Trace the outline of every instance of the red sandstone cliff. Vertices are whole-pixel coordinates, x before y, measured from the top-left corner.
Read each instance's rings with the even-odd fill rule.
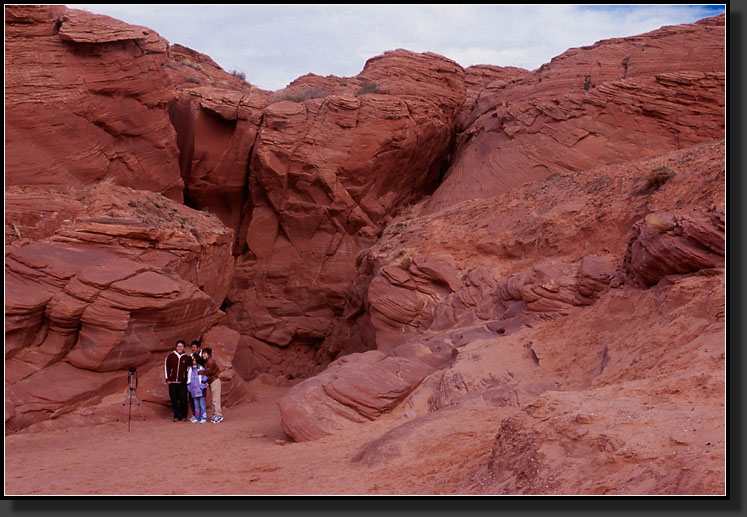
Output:
[[[481,92],[471,112],[464,115],[459,137],[461,144],[445,180],[428,204],[428,211],[433,212],[461,200],[492,197],[529,181],[534,181],[558,173],[572,172],[651,156],[706,140],[723,138],[724,132],[725,40],[723,18],[715,17],[690,25],[662,28],[643,35],[601,41],[591,46],[569,50],[529,74],[511,74],[491,82]]]
[[[167,110],[174,97],[174,92],[164,68],[168,43],[152,30],[125,24],[112,18],[57,6],[6,6],[5,60],[6,185],[85,185],[104,180],[161,193],[174,200],[181,201],[183,188],[178,165],[179,155]]]
[[[443,56],[396,50],[371,59],[355,78],[303,76],[279,92],[266,92],[219,68],[209,57],[167,42],[151,30],[60,6],[6,6],[6,430],[17,430],[79,411],[124,386],[128,366],[139,366],[144,403],[168,405],[158,372],[162,357],[177,339],[198,338],[219,352],[228,407],[253,400],[246,382],[262,373],[302,379],[279,401],[282,429],[294,441],[316,440],[391,414],[404,420],[350,458],[353,464],[400,470],[424,460],[406,452],[427,433],[427,455],[453,481],[432,486],[433,493],[723,493],[725,187],[724,138],[724,16],[572,49],[534,71],[483,65],[465,69]],[[482,437],[492,437],[486,457]]]

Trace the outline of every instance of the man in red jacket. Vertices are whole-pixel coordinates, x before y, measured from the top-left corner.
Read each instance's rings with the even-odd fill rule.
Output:
[[[212,357],[212,352],[211,348],[204,348],[202,351],[202,356],[205,361],[204,366],[204,370],[200,370],[199,373],[208,377],[208,382],[211,393],[212,408],[213,416],[211,420],[212,423],[219,423],[223,420],[221,408],[221,382],[219,376],[220,371],[216,361]]]
[[[164,365],[165,370],[165,381],[169,386],[169,395],[171,400],[173,412],[173,421],[182,421],[187,419],[187,390],[186,386],[187,376],[187,370],[190,363],[189,356],[183,352],[186,344],[182,339],[176,342],[175,350],[166,357]]]

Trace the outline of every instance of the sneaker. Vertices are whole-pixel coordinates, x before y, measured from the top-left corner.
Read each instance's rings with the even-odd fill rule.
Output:
[[[174,422],[176,422],[180,420],[176,417],[173,417],[172,420]]]
[[[203,419],[198,422],[200,423],[207,423],[207,420],[205,419]]]
[[[219,423],[223,421],[223,417],[221,416],[215,416],[213,422],[215,423]]]
[[[192,423],[197,423],[199,420],[193,416],[188,420]]]

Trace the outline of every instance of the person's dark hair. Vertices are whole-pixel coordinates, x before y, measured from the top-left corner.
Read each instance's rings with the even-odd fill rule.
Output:
[[[182,344],[186,347],[186,343],[185,341],[180,339],[180,340],[177,341],[175,345],[176,346],[181,343]]]
[[[190,345],[190,346],[195,345],[199,348],[201,348],[201,341],[199,340],[193,340]]]
[[[206,348],[202,349],[202,351],[207,353],[210,358],[212,355],[212,349],[210,348]]]

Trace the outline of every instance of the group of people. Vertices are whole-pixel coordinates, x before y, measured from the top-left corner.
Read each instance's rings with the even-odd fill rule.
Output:
[[[212,411],[211,423],[220,423],[223,419],[221,408],[221,382],[219,376],[219,369],[210,348],[201,349],[201,342],[197,340],[191,342],[191,354],[185,353],[186,341],[180,340],[176,342],[175,349],[166,357],[164,365],[165,371],[165,380],[169,387],[169,394],[173,411],[173,421],[184,421],[188,420],[194,423],[208,423],[206,401],[208,387],[211,393]],[[193,416],[187,419],[190,408]]]

